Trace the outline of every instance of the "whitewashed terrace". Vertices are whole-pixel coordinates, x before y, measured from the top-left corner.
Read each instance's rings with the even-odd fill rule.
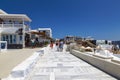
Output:
[[[82,60],[74,56],[68,52],[57,52],[52,50],[42,56],[41,58],[35,66],[35,67],[29,76],[30,77],[26,80],[117,80],[117,79],[113,77],[98,69]]]

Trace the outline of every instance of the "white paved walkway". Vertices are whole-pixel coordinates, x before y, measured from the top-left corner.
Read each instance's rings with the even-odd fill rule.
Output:
[[[109,75],[96,68],[80,59],[79,59],[76,57],[67,52],[54,52],[53,51],[49,52],[50,53],[43,55],[45,56],[42,56],[38,63],[36,65],[28,80],[118,80]]]

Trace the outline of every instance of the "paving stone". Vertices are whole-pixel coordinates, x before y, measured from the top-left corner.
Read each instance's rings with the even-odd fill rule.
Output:
[[[35,67],[33,71],[28,80],[117,80],[117,79],[109,75],[93,66],[78,58],[72,55],[68,52],[59,52],[49,51],[49,53],[44,55],[43,56],[38,62]],[[52,72],[52,76],[51,74]]]

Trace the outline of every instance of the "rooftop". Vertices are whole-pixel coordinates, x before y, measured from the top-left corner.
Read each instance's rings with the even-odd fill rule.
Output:
[[[0,18],[4,19],[2,18],[6,19],[4,18],[8,19],[9,18],[20,19],[24,19],[22,20],[31,22],[32,20],[25,14],[9,14],[4,11],[0,9]]]

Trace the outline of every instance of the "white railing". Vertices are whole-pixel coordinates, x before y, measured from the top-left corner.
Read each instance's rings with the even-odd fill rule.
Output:
[[[14,24],[14,27],[23,27],[23,24]]]
[[[11,27],[23,27],[23,24],[0,24],[0,28],[4,28]]]

